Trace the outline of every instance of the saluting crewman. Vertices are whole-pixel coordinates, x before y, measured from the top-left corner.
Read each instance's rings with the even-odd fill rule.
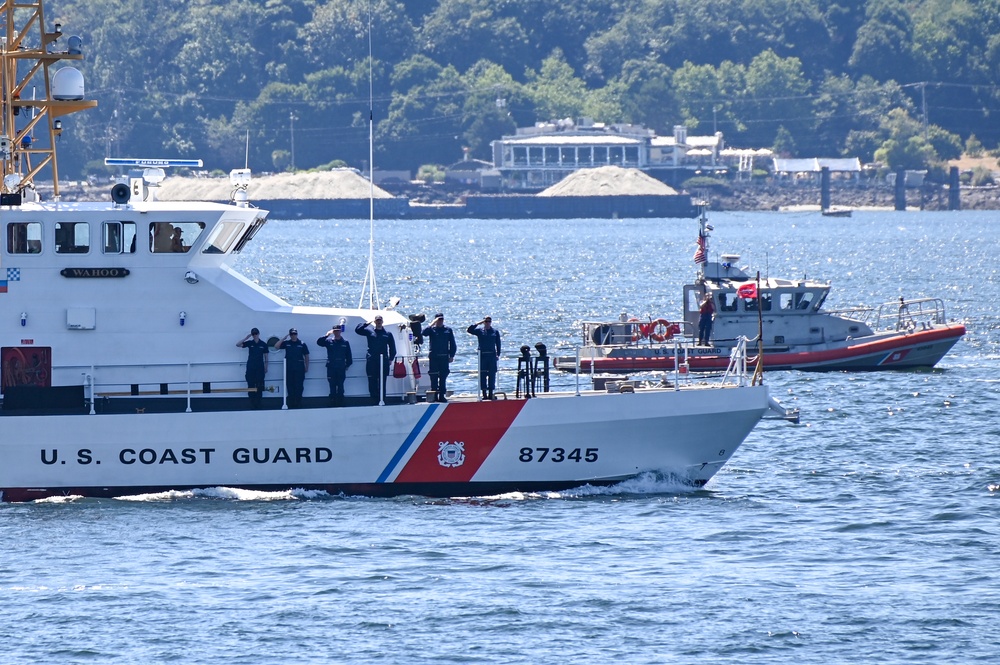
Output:
[[[457,346],[452,329],[444,325],[444,313],[437,313],[431,324],[422,331],[422,336],[429,340],[429,373],[431,384],[431,389],[435,392],[437,401],[446,403],[446,382],[450,369],[449,364],[453,361],[457,351]]]
[[[267,342],[260,339],[259,329],[254,327],[249,334],[235,344],[238,348],[247,348],[248,352],[245,375],[251,408],[260,409],[264,388],[265,376],[267,369],[269,348]]]
[[[396,355],[396,346],[392,334],[383,328],[383,319],[382,315],[376,315],[372,322],[362,322],[355,327],[355,333],[366,337],[368,347],[366,363],[370,397],[378,402],[385,392],[386,379]],[[381,386],[378,380],[381,373]],[[374,324],[374,329],[368,328]]]
[[[298,338],[298,330],[292,327],[286,336],[275,345],[276,350],[285,349],[287,391],[289,408],[299,408],[301,404],[304,387],[304,380],[309,364],[309,350],[306,344]]]
[[[478,337],[479,359],[479,375],[482,400],[495,400],[494,390],[499,357],[501,352],[501,336],[499,331],[492,327],[492,320],[490,316],[486,316],[483,320],[468,327],[467,332]],[[483,325],[482,330],[477,326]]]
[[[347,370],[353,362],[352,352],[348,340],[342,337],[342,332],[340,326],[335,326],[323,336],[317,339],[317,344],[327,349],[327,373],[330,390],[330,398],[333,406],[342,406],[344,398],[344,384]]]

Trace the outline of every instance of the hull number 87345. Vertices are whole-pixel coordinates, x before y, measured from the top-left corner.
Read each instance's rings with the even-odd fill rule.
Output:
[[[569,450],[560,447],[552,448],[537,448],[525,447],[520,449],[519,462],[540,462],[547,461],[557,463],[569,461],[576,462],[585,462],[592,463],[598,461],[598,448],[588,448],[584,449],[576,448]]]

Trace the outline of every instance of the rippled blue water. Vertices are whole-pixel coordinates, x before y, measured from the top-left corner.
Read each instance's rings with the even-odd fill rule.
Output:
[[[765,421],[706,489],[693,490],[650,476],[611,489],[453,500],[340,498],[214,491],[137,500],[101,500],[0,506],[0,654],[10,663],[549,663],[562,662],[687,663],[964,663],[995,657],[1000,648],[996,617],[1000,599],[1000,398],[1000,279],[995,213],[871,213],[838,220],[811,214],[715,214],[713,252],[736,252],[771,276],[810,276],[834,281],[829,308],[938,294],[970,332],[936,370],[871,374],[768,374],[774,393],[803,410],[801,426]],[[693,272],[695,221],[577,220],[530,223],[501,221],[379,222],[375,247],[381,296],[401,296],[403,312],[443,310],[457,330],[491,313],[509,348],[542,340],[555,350],[570,350],[580,319],[629,313],[658,316],[679,311],[681,285]],[[269,224],[241,260],[241,270],[296,303],[357,305],[368,252],[367,221],[277,222]],[[460,332],[464,353],[456,388],[471,387],[471,338]]]

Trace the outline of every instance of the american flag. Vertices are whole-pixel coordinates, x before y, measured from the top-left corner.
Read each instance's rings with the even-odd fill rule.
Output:
[[[707,256],[705,247],[706,243],[705,235],[700,232],[697,242],[697,249],[694,255],[693,259],[696,264],[705,264],[707,261]]]

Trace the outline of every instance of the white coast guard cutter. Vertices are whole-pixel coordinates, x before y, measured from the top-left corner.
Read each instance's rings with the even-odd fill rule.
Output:
[[[79,43],[47,24],[40,2],[1,2],[7,33],[0,59],[4,103],[0,141],[4,179],[0,215],[0,367],[3,373],[0,418],[0,498],[10,502],[66,495],[104,497],[221,486],[267,490],[301,488],[348,494],[466,496],[517,490],[553,490],[588,484],[612,484],[646,471],[672,472],[697,484],[707,482],[732,455],[769,407],[767,389],[752,383],[740,361],[733,364],[728,380],[714,384],[678,381],[659,387],[628,386],[617,392],[583,390],[493,401],[457,396],[446,404],[423,400],[426,377],[389,378],[381,406],[368,400],[363,340],[353,334],[354,326],[381,313],[402,357],[414,357],[409,322],[398,311],[293,306],[234,271],[233,262],[266,221],[267,213],[247,203],[248,170],[233,172],[233,204],[157,202],[150,192],[167,163],[136,160],[128,164],[146,170],[113,189],[110,200],[68,204],[59,200],[55,147],[63,116],[97,105],[84,99],[82,76],[65,62],[82,58]],[[314,363],[306,378],[303,409],[286,410],[282,353],[272,353],[262,410],[248,410],[242,351],[233,348],[237,338],[256,325],[267,339],[297,327],[308,341],[342,321],[353,343],[355,361],[346,379],[347,407],[331,408],[323,363]],[[54,201],[42,203],[32,187],[36,174],[45,166],[53,173]],[[46,93],[26,103],[21,93],[30,84]]]

